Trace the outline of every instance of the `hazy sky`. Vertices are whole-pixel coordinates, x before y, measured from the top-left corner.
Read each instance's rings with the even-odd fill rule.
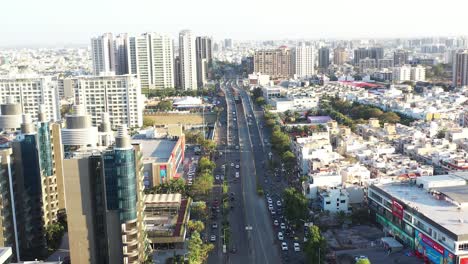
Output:
[[[45,44],[50,45],[77,44],[87,44],[92,36],[105,32],[118,33],[122,32],[137,33],[151,31],[164,33],[176,36],[179,30],[187,28],[193,30],[198,35],[210,35],[216,38],[230,37],[237,40],[262,39],[305,38],[309,39],[322,38],[398,37],[452,35],[468,34],[468,1],[464,0],[286,0],[183,0],[19,0],[0,0],[0,46]]]

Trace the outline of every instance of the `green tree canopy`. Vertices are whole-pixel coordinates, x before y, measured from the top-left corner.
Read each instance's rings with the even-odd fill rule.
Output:
[[[304,246],[304,250],[306,257],[308,263],[315,264],[321,264],[325,262],[326,248],[326,239],[322,235],[318,227],[315,225],[308,228],[307,241]]]
[[[173,109],[173,105],[172,101],[168,100],[163,100],[159,102],[156,107],[159,111],[169,111]]]
[[[387,112],[383,114],[382,113],[380,120],[383,123],[393,123],[391,124],[398,123],[400,120],[400,118],[396,113],[392,112]]]
[[[192,187],[195,192],[199,194],[206,194],[213,188],[214,178],[212,174],[213,173],[207,172],[205,171],[197,176],[194,181]]]
[[[192,203],[191,210],[191,217],[194,219],[198,219],[202,221],[206,221],[208,218],[208,209],[206,203],[207,202],[200,201],[195,203]]]
[[[308,202],[306,197],[302,193],[298,192],[295,188],[289,187],[284,190],[283,192],[285,212],[285,215],[288,220],[298,225],[307,219],[308,215]]]
[[[188,228],[191,232],[195,231],[200,233],[201,232],[205,229],[205,226],[203,222],[198,220],[192,221],[194,220],[189,220],[187,224]]]
[[[205,172],[212,173],[216,166],[216,164],[207,157],[205,156],[206,157],[201,157],[198,163],[199,164],[198,167],[199,171],[203,173]]]
[[[200,236],[199,232],[195,231],[194,231],[191,236],[188,242],[188,263],[191,264],[201,264],[205,262],[207,258],[209,253],[214,247],[214,245],[210,244],[204,244],[200,237]]]
[[[260,106],[262,106],[266,104],[266,101],[264,97],[260,96],[261,97],[257,97],[255,100],[255,103]]]
[[[357,264],[371,264],[370,260],[367,258],[363,259],[359,259],[356,263]]]

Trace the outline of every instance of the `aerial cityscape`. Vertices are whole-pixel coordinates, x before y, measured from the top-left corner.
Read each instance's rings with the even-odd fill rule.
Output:
[[[349,4],[341,3],[352,21],[340,21],[321,22],[326,14],[317,14],[314,22],[290,11],[291,21],[264,21],[242,8],[246,7],[264,18],[287,10],[276,3],[240,1],[230,9],[215,1],[156,3],[143,2],[138,16],[125,0],[113,11],[128,12],[129,16],[95,15],[107,6],[99,2],[89,14],[85,12],[86,3],[64,13],[41,9],[40,4],[32,3],[23,20],[11,22],[20,7],[18,3],[4,4],[13,10],[0,19],[3,37],[0,43],[0,263],[89,264],[239,264],[309,263],[314,264],[468,264],[468,187],[468,30],[458,23],[464,4],[451,15],[441,11],[438,23],[433,16],[423,27],[422,19],[435,13],[438,7],[428,5],[426,13],[413,10],[415,3],[408,3],[407,11],[415,11],[414,21],[378,22],[373,13],[366,23]],[[331,8],[333,3],[308,4],[292,0],[318,13],[320,8]],[[207,15],[195,14],[203,3],[214,6]],[[176,8],[185,19],[168,22]],[[402,0],[387,9],[396,15]],[[96,22],[80,22],[75,19],[79,14]],[[142,18],[151,14],[155,7],[155,20]],[[62,3],[47,0],[48,7]],[[345,16],[344,10],[337,10],[335,16]],[[362,0],[362,6],[378,3]],[[421,30],[412,32],[419,21]]]

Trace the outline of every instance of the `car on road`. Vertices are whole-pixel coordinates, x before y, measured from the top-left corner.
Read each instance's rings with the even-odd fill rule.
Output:
[[[300,252],[300,248],[299,243],[295,242],[297,243],[294,243],[294,251],[296,252]]]
[[[268,209],[271,211],[275,208],[271,205],[269,205]]]
[[[213,223],[212,226],[213,229],[217,229],[218,228],[218,224],[217,223]]]
[[[278,220],[274,220],[274,225],[276,226],[280,225],[279,224]]]
[[[355,261],[357,262],[362,259],[363,260],[365,260],[369,258],[366,256],[360,255],[362,256],[355,256]]]
[[[283,240],[284,238],[284,237],[282,232],[278,232],[278,238],[279,240]]]
[[[278,207],[282,206],[282,204],[280,200],[277,201],[277,206],[280,206]]]
[[[238,163],[235,167],[237,169],[241,168],[240,167]]]
[[[269,196],[267,199],[267,200],[269,204],[272,204],[272,200]]]
[[[286,226],[285,223],[281,223],[280,228],[284,230],[285,228],[286,230]]]
[[[271,215],[276,215],[276,214],[275,210],[271,210],[270,213],[271,211]]]
[[[286,242],[282,242],[281,245],[282,252],[283,251],[288,251],[288,246]]]
[[[211,235],[210,240],[211,242],[215,242],[216,240],[216,235]]]
[[[231,167],[234,167],[234,163],[231,163]]]
[[[220,178],[220,175],[216,175],[215,178],[217,180],[221,179]]]
[[[240,175],[238,171],[236,171],[235,177],[238,178],[240,177]]]

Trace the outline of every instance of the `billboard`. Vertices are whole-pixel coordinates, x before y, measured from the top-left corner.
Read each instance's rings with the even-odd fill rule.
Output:
[[[392,214],[401,220],[402,219],[403,219],[404,210],[402,205],[397,202],[398,201],[393,200],[392,203]]]
[[[415,246],[417,251],[421,254],[429,259],[432,263],[441,264],[455,264],[455,255],[447,250],[441,245],[436,242],[429,237],[417,230],[415,230]]]

